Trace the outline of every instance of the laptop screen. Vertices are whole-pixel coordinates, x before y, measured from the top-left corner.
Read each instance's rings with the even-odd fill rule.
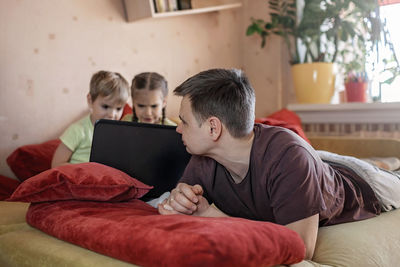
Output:
[[[172,126],[109,120],[101,119],[95,123],[93,140],[91,150],[90,161],[99,163],[113,167],[122,171],[148,185],[155,187],[142,198],[148,199],[158,197],[166,191],[170,191],[175,187],[183,172],[191,156],[187,151],[181,140],[181,135],[176,132],[176,127]]]

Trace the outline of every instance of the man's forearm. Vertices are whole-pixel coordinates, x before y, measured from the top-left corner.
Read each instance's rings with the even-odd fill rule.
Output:
[[[194,215],[205,217],[231,217],[220,210],[213,204],[211,204],[207,210],[206,210],[201,214],[196,214]]]

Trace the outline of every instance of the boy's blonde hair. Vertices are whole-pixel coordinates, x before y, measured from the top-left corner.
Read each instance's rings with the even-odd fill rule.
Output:
[[[128,100],[129,94],[129,89],[130,91],[129,85],[125,78],[120,74],[116,72],[112,72],[101,70],[92,75],[90,82],[90,89],[89,93],[93,102],[99,95],[105,97],[110,96],[114,96],[118,102],[124,103]]]

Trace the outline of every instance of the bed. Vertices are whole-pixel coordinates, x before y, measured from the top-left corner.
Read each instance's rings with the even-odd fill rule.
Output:
[[[137,198],[147,189],[143,184],[126,185],[103,192],[101,188],[91,189],[65,186],[67,183],[56,183],[46,178],[46,183],[41,182],[33,186],[39,189],[45,185],[52,188],[51,192],[32,194],[32,188],[20,194],[21,200],[35,203],[0,201],[0,266],[272,266],[277,265],[302,267],[321,266],[396,266],[400,260],[399,250],[400,246],[400,210],[391,211],[374,218],[362,221],[320,228],[314,257],[312,261],[303,261],[304,247],[296,234],[273,224],[256,222],[235,218],[223,221],[186,216],[182,218],[157,215],[156,210]],[[314,148],[361,157],[385,157],[392,156],[400,158],[400,140],[387,140],[315,137],[309,139]],[[97,236],[97,240],[105,239],[98,235],[112,237],[118,235],[114,233],[104,234],[109,232],[110,218],[120,218],[115,210],[123,210],[133,216],[146,216],[146,218],[132,218],[124,227],[131,225],[132,237],[128,242],[122,233],[119,237],[126,241],[105,247],[113,243],[112,238],[104,243],[93,242],[93,236]],[[67,228],[71,225],[89,226],[94,217],[97,221],[97,232],[88,232],[87,227]],[[61,177],[51,173],[45,173],[44,177]],[[158,228],[160,232],[153,232],[151,228]],[[203,226],[212,224],[212,228]],[[98,172],[105,173],[102,168]],[[175,242],[167,242],[176,238]],[[97,197],[92,200],[89,196]]]
[[[69,266],[73,267],[98,266],[107,266],[124,267],[133,266],[131,264],[108,257],[66,242],[46,234],[28,225],[25,218],[30,203],[0,201],[0,266],[33,266]]]
[[[120,266],[127,266],[128,263],[139,266],[272,266],[282,263],[289,264],[299,262],[303,259],[305,252],[304,244],[297,233],[285,227],[272,223],[248,220],[240,218],[210,218],[180,215],[165,216],[158,214],[157,209],[140,200],[151,188],[121,171],[98,163],[86,163],[65,165],[50,169],[26,180],[14,192],[8,201],[1,202],[0,241],[0,266]]]

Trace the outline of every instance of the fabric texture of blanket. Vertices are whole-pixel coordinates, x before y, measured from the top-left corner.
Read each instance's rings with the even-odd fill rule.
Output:
[[[350,169],[367,182],[373,190],[382,207],[383,210],[388,211],[393,209],[400,208],[400,175],[386,170],[381,169],[369,163],[354,157],[340,155],[326,151],[318,150],[317,152],[321,159],[329,164],[335,164]]]
[[[297,233],[283,226],[267,222],[254,221],[238,218],[209,218],[181,215],[159,215],[156,209],[140,200],[136,199],[128,202],[114,203],[82,201],[62,201],[31,204],[27,214],[27,222],[32,226],[60,239],[115,258],[142,266],[273,266],[279,264],[290,264],[299,262],[304,258],[305,250],[304,243]]]

